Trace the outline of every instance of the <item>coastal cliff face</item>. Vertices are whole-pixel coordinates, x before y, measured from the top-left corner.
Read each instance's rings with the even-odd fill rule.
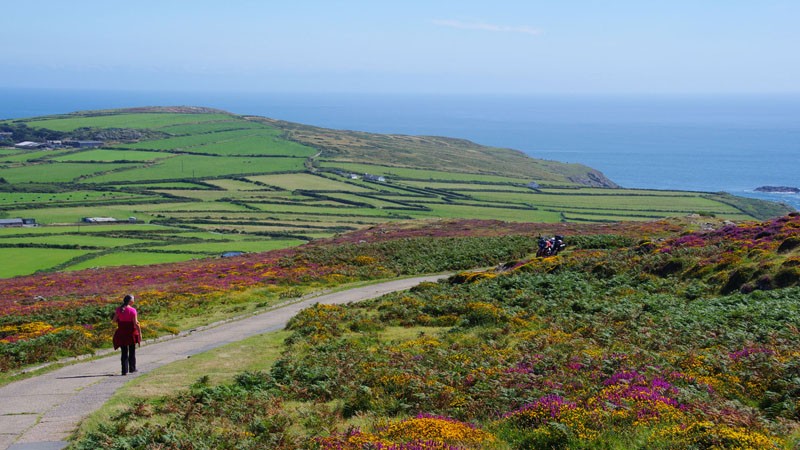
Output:
[[[575,176],[569,177],[570,181],[574,182],[574,183],[592,187],[615,188],[621,187],[609,179],[601,172],[587,167],[587,171],[585,176]]]

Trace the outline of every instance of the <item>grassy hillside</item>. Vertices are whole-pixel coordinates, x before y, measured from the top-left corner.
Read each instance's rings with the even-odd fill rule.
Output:
[[[527,179],[544,184],[570,184],[587,186],[616,187],[614,183],[599,172],[583,165],[533,159],[516,150],[482,146],[466,140],[432,136],[386,135],[353,131],[333,130],[274,120],[254,118],[271,124],[285,131],[287,138],[321,150],[321,158],[343,162],[385,165],[402,168],[427,169],[438,171],[474,174],[487,174],[523,180]]]
[[[86,112],[0,122],[0,126],[20,139],[98,139],[105,143],[101,149],[0,150],[0,218],[33,218],[45,228],[0,229],[0,258],[27,262],[18,266],[0,265],[0,278],[45,271],[73,270],[114,265],[143,265],[213,257],[230,252],[253,252],[293,245],[386,222],[440,218],[473,218],[525,222],[586,222],[641,221],[692,214],[736,220],[762,219],[787,213],[787,209],[777,204],[710,193],[596,188],[615,185],[599,173],[584,166],[532,159],[517,151],[487,147],[459,139],[387,135],[325,129],[256,117],[245,117],[211,109],[178,107]],[[112,226],[77,225],[83,217],[110,217],[122,221]],[[33,255],[45,249],[53,250],[45,259]],[[367,175],[384,177],[384,181],[371,180]]]

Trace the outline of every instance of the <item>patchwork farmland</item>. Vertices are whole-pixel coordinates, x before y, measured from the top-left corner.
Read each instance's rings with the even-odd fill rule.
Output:
[[[33,218],[41,226],[34,228],[0,228],[0,258],[18,263],[1,267],[0,277],[10,277],[42,271],[73,270],[107,266],[155,264],[296,246],[308,241],[386,222],[442,218],[476,218],[523,222],[602,222],[655,219],[696,213],[734,220],[747,220],[783,214],[786,210],[776,205],[722,194],[621,189],[595,171],[584,166],[531,159],[513,150],[484,147],[458,139],[383,135],[333,130],[196,108],[146,109],[92,112],[0,122],[5,129],[50,130],[66,136],[106,137],[102,148],[58,148],[50,150],[0,149],[0,218]],[[107,225],[81,223],[87,217],[113,218],[118,221]]]

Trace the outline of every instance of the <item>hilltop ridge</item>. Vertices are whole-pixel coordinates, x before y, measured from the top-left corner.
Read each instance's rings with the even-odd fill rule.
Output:
[[[533,158],[518,150],[480,145],[465,139],[448,137],[369,133],[360,131],[329,129],[248,115],[248,120],[262,120],[284,131],[288,139],[320,149],[322,159],[330,158],[350,162],[384,164],[400,167],[409,167],[444,170],[455,172],[525,177],[542,182],[567,182],[590,187],[618,188],[619,186],[599,171],[581,164],[571,164]]]

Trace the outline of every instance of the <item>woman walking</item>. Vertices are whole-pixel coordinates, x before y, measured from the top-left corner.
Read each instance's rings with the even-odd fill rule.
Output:
[[[136,309],[132,306],[134,302],[134,295],[126,295],[121,306],[116,309],[111,320],[117,324],[117,329],[113,337],[113,343],[114,349],[121,348],[121,372],[123,376],[130,372],[136,372],[136,363],[135,350],[136,344],[140,344],[141,340],[141,333],[138,320],[138,315]]]

